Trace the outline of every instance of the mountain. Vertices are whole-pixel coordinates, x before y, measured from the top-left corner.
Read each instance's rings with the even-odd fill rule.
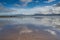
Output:
[[[23,17],[32,16],[30,17],[35,16],[60,16],[60,14],[39,14],[27,15],[21,14],[17,14],[15,15],[6,15],[0,16],[1,17]]]
[[[32,16],[60,16],[60,14],[35,14]]]

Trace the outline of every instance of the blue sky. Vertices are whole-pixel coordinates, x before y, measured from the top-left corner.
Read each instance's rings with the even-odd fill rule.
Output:
[[[24,4],[28,3],[27,4],[25,7],[30,7],[41,6],[52,5],[58,3],[60,0],[30,0],[32,1],[28,0],[29,1],[25,0],[27,1],[15,0],[0,0],[0,3],[6,7],[17,7],[13,5],[17,4],[20,5],[21,8]]]
[[[58,14],[60,9],[59,5],[60,5],[60,0],[0,0],[0,15],[14,15],[14,14],[26,14],[29,15],[29,14],[42,13],[42,14],[45,14],[45,11],[47,15],[48,13],[53,13],[50,10],[53,10],[54,13],[55,13],[54,10],[58,12],[56,14]],[[44,9],[44,8],[46,8]],[[39,11],[39,10],[41,10]],[[57,6],[58,5],[58,6]],[[54,9],[55,8],[55,9]],[[45,10],[46,9],[46,10]],[[49,12],[48,11],[49,11]]]

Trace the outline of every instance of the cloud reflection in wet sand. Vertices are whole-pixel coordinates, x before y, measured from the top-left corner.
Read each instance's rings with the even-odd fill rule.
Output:
[[[39,18],[33,17],[35,18],[29,17],[30,18],[25,17],[27,18],[7,18],[3,19],[3,17],[0,21],[0,40],[60,40],[59,36],[60,38],[60,31],[59,31],[57,26],[56,25],[59,25],[60,25],[60,24],[58,24],[58,23],[57,19],[58,20],[60,20],[59,18],[54,18],[56,17],[50,18],[52,17],[45,17]],[[56,19],[57,20],[55,20],[55,19]],[[1,21],[2,20],[4,21]],[[57,27],[54,27],[55,26]],[[59,21],[59,22],[60,22],[60,21]]]

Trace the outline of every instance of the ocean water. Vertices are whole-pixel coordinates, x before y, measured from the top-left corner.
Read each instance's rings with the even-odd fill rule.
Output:
[[[60,16],[42,16],[38,17],[34,16],[35,17],[17,17],[7,18],[9,17],[5,18],[0,18],[0,40],[56,40],[60,40]],[[23,34],[23,35],[22,36],[22,34]],[[27,36],[26,37],[26,35],[27,35]],[[31,35],[32,35],[32,36],[31,37]],[[35,36],[36,36],[36,37],[35,38]],[[44,36],[45,36],[45,37],[44,38]],[[29,39],[29,38],[30,38],[31,39]]]

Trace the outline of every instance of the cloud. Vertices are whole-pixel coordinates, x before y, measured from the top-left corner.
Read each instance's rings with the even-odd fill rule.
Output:
[[[33,1],[31,0],[19,0],[24,3],[23,6],[27,6],[28,3]]]
[[[28,9],[20,8],[21,9],[16,9],[16,10],[18,13],[19,15],[19,13],[27,15],[30,15],[38,13],[41,14],[48,14],[49,12],[49,10],[50,8],[46,6],[44,7],[36,7]]]
[[[55,7],[53,11],[54,14],[60,14],[60,7]]]
[[[56,14],[60,14],[60,7],[48,6],[43,6],[45,7],[40,7],[28,8],[12,8],[10,12],[14,14],[22,14],[27,15],[40,14],[52,14],[52,13]],[[13,10],[13,11],[12,12],[12,10]]]
[[[52,2],[56,0],[48,0],[48,2]]]
[[[34,31],[32,30],[30,30],[27,26],[26,28],[25,26],[21,28],[20,33],[20,34],[25,33],[30,33]]]
[[[56,4],[53,6],[60,7],[60,2]]]
[[[47,1],[43,1],[46,3],[50,3],[54,1],[57,1],[55,0],[49,0]]]
[[[13,10],[10,10],[4,6],[2,5],[4,4],[0,3],[0,13],[3,12],[11,12]]]
[[[6,8],[2,8],[1,10],[0,8],[0,13],[7,13],[15,11],[15,10],[8,9]]]
[[[47,31],[53,35],[56,35],[56,32],[52,30],[48,29],[47,29],[43,31]]]
[[[21,0],[19,1],[26,2],[32,2],[32,0]]]
[[[14,9],[6,8],[1,2],[0,5],[0,15],[8,15],[14,12],[16,11]]]
[[[17,14],[22,14],[27,15],[40,14],[54,14],[52,13],[56,14],[60,14],[60,7],[55,6],[53,5],[49,6],[45,6],[41,7],[39,6],[31,8],[9,8],[9,9],[4,7],[3,5],[1,6],[0,7],[0,15],[3,14],[7,15],[7,14],[10,15],[14,14],[12,15]],[[19,6],[21,5],[15,4],[15,6]],[[56,3],[55,5],[57,5]],[[6,14],[5,14],[5,13],[6,13]]]
[[[36,7],[28,9],[26,8],[25,10],[24,8],[16,9],[16,10],[18,13],[17,14],[21,13],[20,14],[28,15],[37,14],[52,14],[52,13],[56,14],[60,14],[60,7],[49,6],[45,6],[43,7]]]
[[[21,7],[21,5],[19,4],[14,4],[14,7]]]

